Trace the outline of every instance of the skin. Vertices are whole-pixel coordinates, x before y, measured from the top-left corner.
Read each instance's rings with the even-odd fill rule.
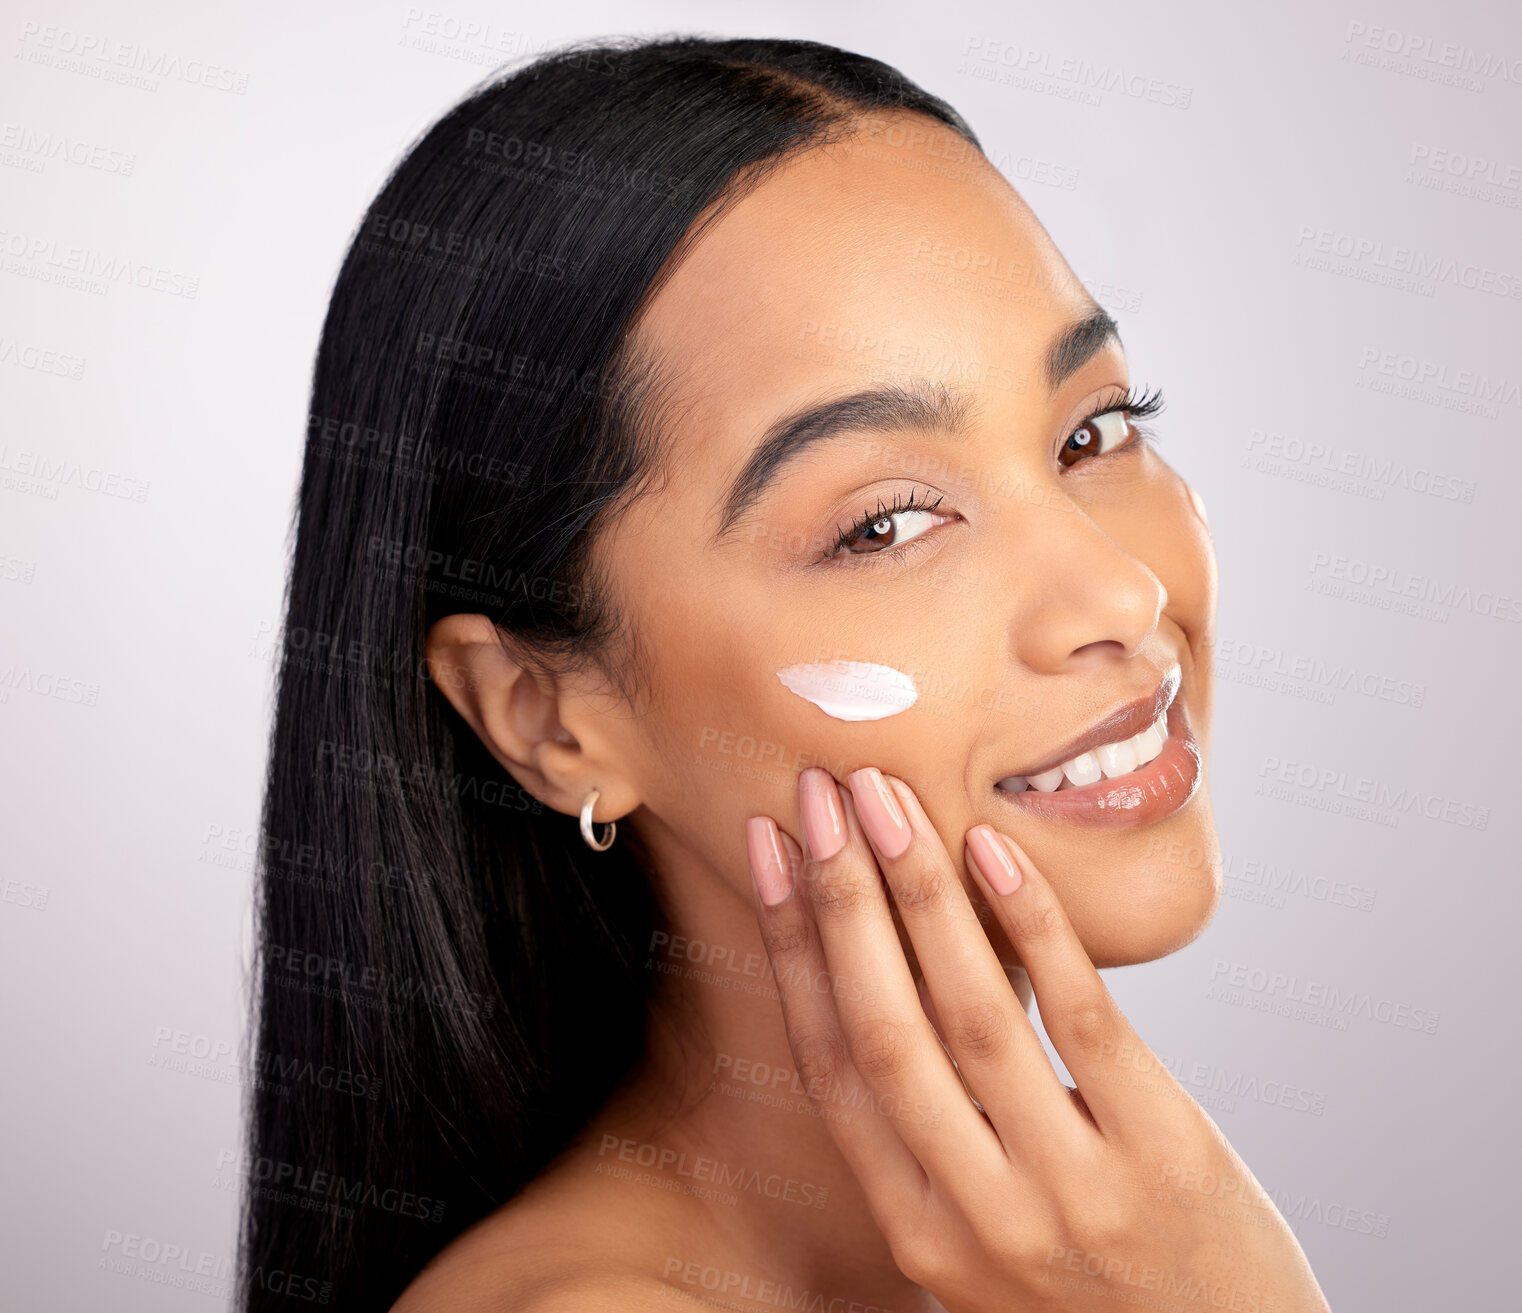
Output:
[[[1137,829],[1087,828],[1018,813],[993,794],[994,780],[1047,757],[1116,706],[1152,692],[1171,666],[1201,750],[1208,750],[1216,565],[1200,503],[1152,445],[1134,442],[1064,469],[1055,452],[1093,407],[1131,383],[1124,351],[1112,340],[1051,396],[1040,366],[1049,341],[1095,306],[1023,200],[976,151],[943,163],[960,139],[922,117],[903,114],[790,160],[716,220],[648,307],[637,332],[674,378],[665,479],[605,531],[595,550],[651,661],[651,698],[631,707],[594,671],[554,681],[524,671],[481,616],[447,616],[429,632],[429,663],[470,671],[440,686],[523,787],[570,818],[597,788],[596,829],[617,818],[620,842],[635,841],[676,934],[716,955],[705,969],[667,946],[643,1064],[550,1171],[443,1251],[397,1308],[690,1308],[704,1267],[896,1311],[975,1307],[905,1252],[905,1232],[917,1221],[1013,1304],[1024,1279],[976,1246],[986,1226],[910,1209],[899,1158],[873,1117],[824,1099],[825,1118],[790,1079],[779,1091],[792,1107],[753,1102],[733,1071],[801,1068],[788,1029],[858,1025],[863,991],[840,990],[853,970],[901,1009],[930,994],[953,1013],[998,980],[1001,1032],[1021,1061],[982,1077],[985,1107],[1043,1119],[1083,1162],[1051,1160],[985,1181],[1011,1230],[1028,1214],[1034,1243],[1052,1177],[1082,1182],[1094,1164],[1075,1137],[1096,1126],[1040,1059],[1024,1013],[1048,924],[1063,927],[1045,974],[1054,1043],[1064,1005],[1082,1006],[1101,966],[1149,961],[1185,946],[1207,926],[1220,896],[1220,858],[1206,786],[1167,818]],[[956,361],[999,365],[972,385],[976,412],[966,434],[862,432],[824,443],[790,464],[725,541],[711,543],[726,486],[777,417],[884,379],[968,382]],[[923,811],[907,865],[876,860],[850,803],[851,844],[830,863],[792,867],[806,896],[764,909],[747,870],[746,821],[771,817],[795,860],[803,844],[799,779],[806,766],[838,782],[869,766],[906,783]],[[907,1065],[874,1064],[874,1087],[946,1115],[928,1180],[996,1169],[988,1124],[966,1100],[921,1010]],[[839,722],[778,683],[778,669],[841,656],[913,672],[923,696],[908,711],[873,722]],[[739,1189],[727,1205],[614,1175],[645,1170],[619,1156],[625,1141],[794,1179],[797,1197],[828,1196],[824,1209]],[[933,527],[897,550],[823,562],[840,529],[915,489],[942,496]],[[1054,910],[1000,910],[969,862],[963,837],[985,824],[1017,841],[1026,894]],[[1173,1100],[1134,1094],[1125,1125],[1168,1129],[1175,1159],[1241,1166],[1202,1122],[1168,1121]],[[1033,271],[1019,298],[994,294],[995,280],[949,283],[925,250],[988,252]],[[837,990],[777,991],[764,965],[777,948],[835,973]],[[899,894],[932,867],[944,875],[935,898],[890,912],[877,870]],[[821,324],[877,334],[890,358],[821,344]],[[814,893],[844,883],[846,915],[815,928]],[[754,770],[725,734],[771,744],[768,768]],[[932,148],[882,133],[885,122],[927,129]]]

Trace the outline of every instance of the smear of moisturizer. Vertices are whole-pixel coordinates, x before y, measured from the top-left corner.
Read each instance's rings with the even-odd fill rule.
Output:
[[[847,721],[875,720],[904,711],[917,700],[917,689],[908,674],[887,666],[866,662],[835,660],[829,662],[794,665],[777,672],[777,677],[789,689],[813,703],[832,717]]]

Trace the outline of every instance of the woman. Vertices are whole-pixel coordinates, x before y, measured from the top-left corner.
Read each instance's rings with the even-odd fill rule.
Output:
[[[567,49],[482,88],[422,136],[374,201],[340,273],[318,354],[264,822],[258,1024],[261,1071],[300,1061],[348,1075],[292,1101],[266,1082],[251,1113],[241,1306],[282,1307],[298,1287],[343,1308],[621,1310],[717,1304],[867,1310],[1159,1307],[1326,1308],[1298,1244],[1247,1169],[1120,1016],[1094,967],[1156,959],[1198,936],[1218,900],[1218,862],[1190,868],[1176,854],[1218,851],[1203,778],[1216,572],[1202,505],[1138,426],[1160,403],[1133,388],[1117,333],[955,111],[879,62],[809,41],[667,39]],[[1032,990],[1075,1089],[1047,1063],[1026,1011]]]

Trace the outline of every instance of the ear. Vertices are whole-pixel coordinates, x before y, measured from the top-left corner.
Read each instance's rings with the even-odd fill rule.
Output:
[[[589,791],[599,790],[592,820],[598,824],[624,816],[640,805],[615,728],[631,723],[627,715],[615,715],[606,695],[599,699],[554,679],[536,675],[517,662],[494,623],[485,615],[460,613],[442,617],[428,629],[424,651],[431,678],[494,756],[532,796],[567,815],[578,815]]]

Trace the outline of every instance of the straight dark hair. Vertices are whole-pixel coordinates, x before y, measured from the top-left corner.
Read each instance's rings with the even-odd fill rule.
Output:
[[[632,699],[649,670],[628,617],[618,614],[588,552],[598,528],[661,474],[662,371],[631,342],[638,314],[709,219],[793,153],[830,141],[881,111],[917,110],[980,145],[958,113],[882,62],[813,41],[668,37],[566,46],[481,85],[414,143],[369,208],[338,273],[315,362],[258,855],[251,1067],[236,1305],[252,1312],[318,1302],[344,1309],[386,1309],[448,1240],[517,1193],[566,1146],[641,1056],[651,974],[643,964],[660,917],[630,833],[603,854],[585,847],[575,822],[524,792],[443,698],[422,659],[428,625],[449,612],[485,613],[524,664],[543,673],[592,665]]]

